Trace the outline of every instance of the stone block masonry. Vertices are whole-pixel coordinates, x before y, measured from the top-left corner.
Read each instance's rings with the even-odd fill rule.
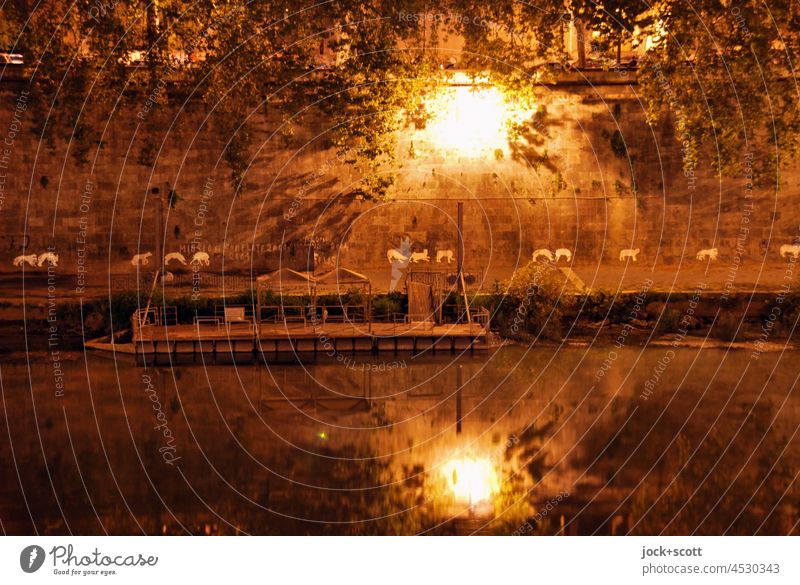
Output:
[[[396,185],[386,203],[360,202],[351,193],[360,176],[327,145],[325,118],[317,118],[297,134],[294,145],[265,141],[279,121],[260,117],[244,192],[234,197],[229,170],[221,158],[222,140],[202,121],[206,114],[203,104],[190,104],[177,131],[157,138],[165,142],[153,169],[137,163],[136,111],[115,116],[93,165],[78,166],[70,155],[66,139],[51,151],[27,131],[26,118],[42,114],[31,111],[19,89],[6,82],[0,84],[0,138],[12,137],[11,151],[0,150],[0,271],[17,272],[10,262],[26,247],[28,253],[41,253],[51,246],[60,254],[59,273],[73,276],[71,289],[106,279],[107,273],[133,274],[132,255],[155,251],[158,227],[154,186],[164,198],[164,252],[180,251],[189,259],[196,250],[210,254],[210,265],[205,270],[233,272],[259,274],[279,267],[315,265],[318,272],[338,264],[388,280],[387,251],[409,236],[415,253],[427,249],[434,266],[437,250],[456,250],[455,202],[465,201],[465,264],[503,276],[528,261],[534,248],[571,249],[576,266],[618,266],[620,249],[641,248],[637,264],[673,266],[692,260],[700,248],[718,247],[721,263],[781,263],[778,248],[793,239],[800,223],[800,166],[795,162],[781,175],[781,191],[755,189],[746,176],[717,178],[707,163],[688,176],[681,170],[681,146],[668,123],[651,129],[633,87],[624,85],[556,86],[540,89],[541,118],[532,129],[532,139],[503,153],[491,152],[476,158],[436,148],[423,130],[408,129],[400,136]],[[748,238],[740,238],[744,200],[748,203]],[[616,132],[622,137],[627,151],[620,154]]]

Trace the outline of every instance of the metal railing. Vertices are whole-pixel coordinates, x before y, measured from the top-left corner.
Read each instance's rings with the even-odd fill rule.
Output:
[[[154,325],[156,326],[169,325],[176,325],[178,321],[177,318],[177,307],[173,306],[155,306],[148,309],[137,309],[132,316],[132,325],[138,327]]]
[[[131,315],[131,327],[134,340],[139,338],[143,328],[148,327],[158,327],[168,325],[177,325],[177,307],[173,306],[155,306],[150,308],[138,309]]]
[[[214,306],[214,317],[225,323],[246,322],[253,322],[254,311],[251,305],[235,305],[223,304]]]
[[[319,322],[354,323],[362,323],[367,321],[365,307],[360,304],[356,305],[338,305],[309,307],[307,315],[310,320]]]
[[[291,306],[293,305],[262,305],[258,317],[257,322],[262,323],[300,322],[306,324],[308,317],[308,307],[304,305]]]
[[[408,322],[408,315],[404,313],[398,313],[394,312],[381,315],[372,315],[372,323],[395,323],[397,322],[404,323]]]
[[[476,308],[470,308],[470,315],[472,323],[480,325],[484,327],[488,326],[490,319],[490,312],[484,307],[480,307]]]

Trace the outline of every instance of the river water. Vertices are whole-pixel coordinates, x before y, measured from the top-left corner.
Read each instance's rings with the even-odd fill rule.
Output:
[[[0,369],[3,409],[0,418],[0,519],[4,533],[79,534],[469,534],[706,534],[783,534],[798,530],[798,431],[800,400],[795,389],[800,368],[797,352],[762,353],[757,359],[745,350],[702,349],[507,346],[485,355],[393,356],[336,355],[268,363],[231,364],[200,357],[187,363],[139,366],[127,356],[77,352],[4,356]]]

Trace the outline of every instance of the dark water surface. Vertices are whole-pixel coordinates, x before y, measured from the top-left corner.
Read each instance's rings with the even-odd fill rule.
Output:
[[[773,534],[798,533],[798,431],[800,399],[795,389],[800,366],[798,353],[765,353],[755,360],[745,351],[650,348],[522,348],[509,346],[484,356],[380,356],[344,355],[277,364],[224,364],[205,361],[141,368],[123,356],[61,352],[55,365],[49,353],[3,358],[0,430],[0,520],[4,533],[78,534],[247,533],[270,534],[557,533]]]

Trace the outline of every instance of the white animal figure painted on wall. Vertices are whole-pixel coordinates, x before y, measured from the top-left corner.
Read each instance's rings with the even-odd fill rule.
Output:
[[[199,251],[194,254],[190,264],[197,264],[205,266],[210,266],[210,257],[208,253]]]
[[[532,259],[533,262],[537,262],[540,258],[544,258],[552,263],[554,260],[553,254],[547,249],[538,249],[533,252]]]
[[[419,261],[429,262],[430,258],[428,254],[428,250],[427,248],[420,252],[412,252],[410,259],[411,262],[416,263],[421,262]]]
[[[637,257],[641,249],[637,248],[635,249],[622,249],[619,255],[619,260],[622,261],[629,259],[636,263]]]
[[[790,255],[796,260],[800,255],[800,245],[782,245],[780,248],[780,253],[781,257],[785,258]]]
[[[407,263],[411,257],[404,255],[396,249],[391,249],[387,251],[387,260],[391,263],[398,262],[403,263]]]
[[[146,253],[134,255],[130,262],[134,266],[145,266],[149,264],[149,260],[152,255],[151,251]]]
[[[31,254],[29,255],[21,255],[16,257],[13,261],[13,265],[17,267],[21,267],[26,261],[30,266],[35,267],[39,257],[35,254]]]
[[[572,254],[570,250],[565,248],[560,248],[555,250],[555,260],[557,263],[560,258],[565,258],[567,262],[570,262],[572,258]]]
[[[37,266],[42,267],[46,261],[47,262],[54,267],[58,266],[59,256],[52,252],[46,252],[38,256]]]
[[[170,262],[174,260],[178,262],[183,265],[187,264],[185,257],[179,252],[172,252],[167,254],[164,258],[164,266],[168,265]]]
[[[436,256],[436,262],[439,263],[444,259],[446,260],[448,264],[452,263],[454,259],[454,251],[447,249],[449,250],[438,250]]]
[[[718,257],[718,248],[712,248],[710,249],[702,249],[696,254],[696,259],[701,261],[706,260],[716,261]]]

